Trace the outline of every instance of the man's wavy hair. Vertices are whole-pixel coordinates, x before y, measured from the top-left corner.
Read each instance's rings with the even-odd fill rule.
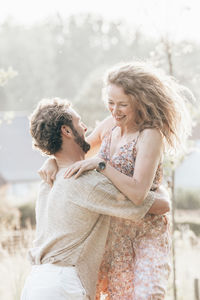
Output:
[[[48,155],[52,155],[61,150],[62,145],[61,126],[66,125],[73,129],[72,116],[66,111],[70,107],[70,103],[66,100],[62,100],[58,98],[52,99],[44,99],[39,102],[36,108],[33,112],[29,118],[30,122],[30,132],[33,139],[33,146],[38,149],[43,153]]]
[[[184,141],[186,137],[190,134],[191,128],[191,121],[186,104],[188,98],[186,94],[188,94],[187,89],[176,82],[173,78],[166,75],[159,70],[146,63],[140,62],[132,62],[134,63],[121,64],[108,71],[105,78],[105,92],[108,85],[113,84],[123,88],[125,94],[130,95],[134,104],[135,112],[135,122],[139,131],[141,131],[147,128],[157,128],[162,134],[166,143],[167,148],[176,150]]]

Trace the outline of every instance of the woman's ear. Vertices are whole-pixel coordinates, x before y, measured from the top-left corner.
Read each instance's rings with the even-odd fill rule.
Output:
[[[61,127],[61,131],[64,136],[70,138],[74,135],[73,134],[72,131],[70,127],[66,125],[62,125]]]

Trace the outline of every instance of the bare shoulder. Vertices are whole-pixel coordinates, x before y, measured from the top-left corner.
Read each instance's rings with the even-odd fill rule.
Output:
[[[140,139],[145,140],[151,139],[159,141],[162,141],[163,139],[161,132],[158,129],[154,128],[148,128],[146,129],[145,129],[141,132],[140,137]]]
[[[162,148],[163,146],[163,137],[161,133],[158,129],[154,128],[146,128],[148,129],[144,129],[141,133],[138,140],[138,146],[142,145],[145,146],[158,147]]]
[[[111,131],[114,126],[114,122],[112,116],[110,116],[106,118],[99,124],[100,134],[101,140],[103,140],[104,136],[109,132]]]

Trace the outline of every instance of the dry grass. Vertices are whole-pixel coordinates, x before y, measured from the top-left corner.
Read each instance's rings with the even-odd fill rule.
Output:
[[[16,233],[15,236],[15,242],[12,243],[11,235],[12,237],[14,231],[7,231],[7,246],[5,246],[6,238],[6,232],[4,229],[4,235],[1,234],[1,243],[4,239],[4,249],[0,247],[0,272],[1,276],[0,287],[0,300],[20,300],[20,296],[24,283],[26,277],[30,270],[30,266],[27,257],[27,250],[30,246],[35,232],[31,229],[27,230],[21,231],[21,239],[16,240]],[[194,300],[194,278],[200,278],[199,264],[200,260],[200,238],[197,238],[190,229],[185,227],[178,231],[175,232],[176,256],[177,288],[177,293],[178,297],[177,300]],[[172,275],[169,284],[168,295],[166,296],[166,300],[173,300]]]
[[[1,258],[0,271],[1,276],[0,287],[0,299],[5,300],[19,300],[20,298],[22,287],[23,289],[25,279],[30,269],[30,266],[26,257],[20,252],[13,255],[4,254],[3,261]]]
[[[175,242],[176,274],[177,300],[195,300],[194,293],[194,279],[198,277],[200,281],[200,267],[199,269],[200,262],[200,240],[188,227],[183,227],[181,231],[175,231]],[[173,298],[172,280],[172,276],[171,276],[169,284],[168,294],[165,300],[172,300]]]
[[[3,229],[0,233],[0,272],[1,276],[0,285],[0,300],[20,300],[21,291],[24,285],[25,278],[26,278],[29,272],[31,267],[28,261],[27,256],[27,249],[31,246],[34,235],[34,230],[30,229],[19,231],[21,232],[10,230]]]

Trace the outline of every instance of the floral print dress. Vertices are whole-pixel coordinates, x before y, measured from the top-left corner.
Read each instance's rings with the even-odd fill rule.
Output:
[[[157,300],[164,299],[170,270],[170,240],[168,216],[164,215],[161,216],[148,214],[141,220],[136,222],[112,217],[105,251],[102,263],[100,268],[97,289],[96,300],[104,299],[109,300]],[[136,145],[137,139],[130,142],[122,146],[117,154],[112,157],[110,155],[111,133],[105,136],[102,143],[99,154],[104,160],[108,161],[115,168],[122,173],[132,177],[134,172],[134,167],[136,156]],[[162,178],[162,167],[160,163],[151,190],[156,190]]]

